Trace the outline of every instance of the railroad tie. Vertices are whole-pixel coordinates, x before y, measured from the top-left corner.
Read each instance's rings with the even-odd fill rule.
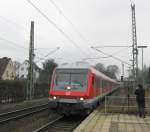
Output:
[[[118,122],[111,121],[110,128],[109,127],[109,132],[118,132]]]

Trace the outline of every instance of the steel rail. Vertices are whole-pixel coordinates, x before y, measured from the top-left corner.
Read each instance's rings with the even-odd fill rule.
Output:
[[[81,122],[85,117],[84,118],[80,118],[76,119],[68,117],[62,116],[59,117],[53,121],[50,122],[44,125],[40,128],[39,128],[32,132],[41,132],[50,131],[54,132],[52,131],[67,132],[72,132]],[[67,119],[70,118],[69,120]]]
[[[12,120],[14,120],[22,118],[32,114],[40,112],[45,110],[48,109],[48,104],[41,104],[43,105],[39,105],[31,107],[26,108],[19,110],[14,111],[0,114],[0,124],[2,124]]]
[[[63,118],[65,116],[61,116],[57,118],[56,119],[48,123],[37,129],[32,132],[42,132],[46,131],[49,127],[57,121]]]

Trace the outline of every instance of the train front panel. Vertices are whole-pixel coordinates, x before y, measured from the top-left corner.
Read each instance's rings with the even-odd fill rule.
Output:
[[[89,98],[89,79],[90,79],[89,75],[90,73],[88,69],[56,69],[54,73],[52,78],[53,78],[51,82],[51,86],[49,94],[49,108],[64,113],[71,113],[82,112],[79,110],[84,110],[87,106],[87,108],[90,107],[89,105],[85,100]]]

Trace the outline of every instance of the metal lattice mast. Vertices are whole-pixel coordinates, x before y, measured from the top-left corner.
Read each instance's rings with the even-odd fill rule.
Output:
[[[132,16],[132,44],[133,50],[132,48],[133,58],[133,76],[135,83],[134,87],[136,85],[138,76],[138,56],[137,41],[136,26],[135,10],[135,4],[131,4]]]
[[[33,97],[34,91],[34,87],[33,72],[33,66],[34,52],[34,23],[35,22],[31,21],[31,26],[30,35],[30,39],[29,54],[29,62],[28,71],[28,75],[27,90],[27,99],[32,99]]]

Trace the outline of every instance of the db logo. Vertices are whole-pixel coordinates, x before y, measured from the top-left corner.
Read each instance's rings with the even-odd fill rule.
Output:
[[[70,95],[70,91],[68,91],[67,90],[66,95]]]

